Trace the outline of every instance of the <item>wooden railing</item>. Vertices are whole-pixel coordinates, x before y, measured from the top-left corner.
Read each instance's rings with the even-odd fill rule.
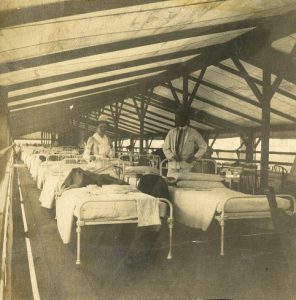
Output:
[[[12,215],[12,206],[11,206],[13,186],[13,154],[12,145],[0,151],[0,256],[0,299],[11,299],[11,266],[12,244],[13,238]]]
[[[238,150],[240,151],[234,150],[233,150],[213,149],[213,152],[219,157],[213,157],[211,158],[218,161],[233,162],[237,162],[237,161],[241,162],[245,162],[245,159],[240,157],[242,153],[243,154],[247,153],[246,152],[245,150]],[[291,156],[295,157],[296,156],[296,152],[284,152],[274,151],[270,151],[269,154],[272,155],[276,155]],[[270,160],[268,165],[277,165],[288,166],[292,166],[293,162],[277,161]],[[238,158],[231,158],[221,157],[219,156],[220,152],[221,154],[225,153],[236,154]],[[252,163],[259,164],[260,164],[261,160],[253,160]],[[261,151],[254,151],[254,154],[261,154]]]

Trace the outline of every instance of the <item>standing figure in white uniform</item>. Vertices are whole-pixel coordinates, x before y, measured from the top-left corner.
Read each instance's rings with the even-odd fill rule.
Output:
[[[165,155],[168,160],[168,177],[172,176],[177,173],[191,172],[196,160],[201,158],[207,150],[207,145],[202,136],[194,129],[189,127],[190,120],[188,116],[188,111],[183,109],[176,112],[176,125],[177,127],[170,130],[167,135],[163,147],[163,151]]]
[[[96,133],[88,139],[84,152],[83,157],[85,160],[92,161],[98,160],[106,158],[110,158],[114,156],[114,152],[112,146],[111,141],[107,135],[106,136],[106,132],[108,128],[108,124],[109,124],[107,116],[103,115],[102,114],[99,118]]]

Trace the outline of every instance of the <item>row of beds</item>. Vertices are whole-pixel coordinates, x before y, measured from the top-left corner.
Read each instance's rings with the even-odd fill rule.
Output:
[[[141,156],[137,154],[127,156],[121,153],[114,159],[107,159],[92,163],[86,162],[75,149],[68,149],[60,148],[50,149],[27,147],[22,150],[22,159],[29,169],[33,178],[41,190],[40,199],[41,206],[50,209],[55,207],[58,230],[64,243],[70,243],[72,224],[76,221],[77,243],[77,257],[76,264],[81,264],[81,227],[89,225],[135,223],[141,226],[156,225],[158,221],[166,219],[168,224],[169,232],[169,250],[167,258],[172,260],[172,253],[173,225],[174,219],[178,222],[188,226],[206,231],[210,225],[215,220],[219,222],[221,233],[220,255],[224,256],[225,240],[225,225],[227,220],[250,219],[263,219],[271,217],[270,209],[266,195],[250,195],[231,190],[224,185],[222,176],[218,175],[216,161],[204,159],[197,162],[201,165],[200,173],[193,173],[179,174],[173,179],[164,176],[167,165],[167,160],[160,162],[159,158],[153,155]],[[101,187],[89,186],[65,190],[61,189],[64,180],[73,168],[78,167],[91,172],[108,174],[115,178],[120,178],[130,184],[126,186],[106,185]],[[147,174],[155,174],[165,178],[169,186],[169,199],[152,197],[137,190],[137,182],[140,177]],[[292,215],[296,212],[295,200],[293,196],[279,193],[276,197],[278,207],[284,210],[287,214]],[[146,207],[150,212],[159,214],[159,220],[155,216],[150,216],[143,225],[143,211],[147,202],[147,197],[149,202],[157,203],[157,209]],[[209,165],[213,165],[214,174],[203,173]],[[44,161],[39,160],[41,156],[46,157]]]

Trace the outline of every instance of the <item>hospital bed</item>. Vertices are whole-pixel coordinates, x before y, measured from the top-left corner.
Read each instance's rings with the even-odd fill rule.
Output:
[[[175,211],[175,218],[178,222],[188,226],[206,231],[214,219],[218,221],[220,226],[220,234],[221,238],[220,251],[220,255],[223,256],[225,252],[225,227],[226,221],[232,220],[253,219],[263,219],[271,217],[268,201],[266,196],[262,195],[250,195],[229,189],[224,186],[222,177],[215,174],[195,173],[179,174],[176,184],[169,187],[170,196],[169,199],[173,203]],[[296,212],[296,205],[294,196],[284,194],[280,194],[276,196],[278,207],[284,210],[287,214],[292,215]]]
[[[224,257],[225,233],[225,227],[226,221],[231,220],[254,219],[262,219],[271,218],[270,208],[269,207],[267,197],[266,195],[247,195],[241,196],[230,197],[222,204],[220,209],[216,212],[215,218],[219,223],[221,231],[220,255]],[[278,205],[278,207],[283,209],[288,215],[292,215],[296,213],[296,203],[295,199],[292,195],[284,194],[277,194],[276,198]],[[244,201],[245,208],[241,203],[240,207],[235,203],[240,201]],[[255,210],[248,209],[251,203]],[[289,204],[282,201],[286,199]]]
[[[99,204],[95,201],[85,201],[80,207],[79,212],[77,216],[76,228],[77,236],[77,257],[76,264],[81,264],[80,252],[81,254],[81,227],[91,225],[100,225],[115,224],[119,224],[138,223],[138,219],[136,218],[128,220],[109,220],[102,218],[103,219],[97,218],[93,218],[95,219],[88,218],[86,213],[89,207],[94,204]],[[172,249],[173,227],[173,207],[169,200],[163,198],[159,198],[159,201],[166,204],[169,208],[169,216],[167,219],[169,231],[169,251],[166,259],[172,259]],[[116,202],[124,201],[119,198]],[[135,202],[135,200],[130,200],[130,202]]]
[[[151,208],[149,204],[156,205],[158,209],[156,211],[158,219],[168,216],[167,219],[169,231],[169,250],[167,259],[172,259],[173,218],[173,206],[169,200],[162,198],[156,198],[143,193],[128,185],[123,186],[114,186],[106,185],[101,187],[95,186],[90,186],[64,191],[57,201],[56,206],[56,213],[58,230],[62,239],[65,244],[70,243],[71,237],[72,225],[76,216],[77,250],[77,257],[76,264],[81,264],[81,228],[85,226],[116,224],[124,224],[133,223],[142,226],[150,226],[159,224],[155,219],[149,220],[145,225],[141,224],[141,215],[147,211],[151,213]],[[143,206],[139,206],[139,201],[147,201]],[[127,189],[131,191],[126,193],[120,189]],[[90,193],[94,189],[97,193]],[[119,192],[114,191],[119,187]]]
[[[121,161],[117,158],[102,158],[92,162],[85,161],[82,156],[77,155],[75,156],[65,157],[60,161],[53,165],[49,166],[42,191],[41,192],[39,200],[41,203],[42,207],[50,209],[52,208],[55,200],[61,192],[61,187],[63,182],[73,168],[77,168],[78,167],[96,173],[108,173],[112,176],[118,178],[123,178],[123,172],[122,174],[123,167]]]

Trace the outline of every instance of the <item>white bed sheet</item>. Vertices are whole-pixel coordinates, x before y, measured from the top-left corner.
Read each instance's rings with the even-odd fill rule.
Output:
[[[220,213],[225,202],[225,201],[231,197],[237,197],[248,196],[248,195],[223,187],[196,190],[188,188],[183,188],[169,187],[170,199],[174,206],[175,217],[178,222],[188,226],[201,229],[206,232],[213,219],[216,212]],[[233,200],[228,204],[226,204],[226,212],[240,213],[241,212],[264,212],[269,211],[269,206],[267,198],[252,198],[248,199],[241,199]],[[289,200],[277,197],[278,207],[282,208],[286,210],[290,209],[290,202]]]
[[[45,180],[47,173],[50,167],[58,166],[58,162],[56,161],[44,161],[46,162],[42,162],[38,168],[37,175],[37,185],[38,189],[41,189],[42,185]]]
[[[89,193],[87,188],[78,188],[65,191],[58,199],[56,203],[56,214],[58,230],[62,239],[65,244],[69,243],[71,240],[72,227],[74,219],[74,216],[79,217],[79,214],[81,205],[87,201],[96,201],[93,203],[89,204],[87,210],[83,212],[84,216],[84,219],[91,220],[100,218],[102,221],[125,220],[137,219],[138,217],[137,199],[154,199],[156,198],[140,192],[132,192],[124,194],[113,194],[111,193],[107,194],[103,193],[99,195]],[[165,215],[166,209],[166,205],[160,202],[159,201],[158,221],[154,224],[159,224],[159,217]],[[119,199],[121,201],[115,201]]]

